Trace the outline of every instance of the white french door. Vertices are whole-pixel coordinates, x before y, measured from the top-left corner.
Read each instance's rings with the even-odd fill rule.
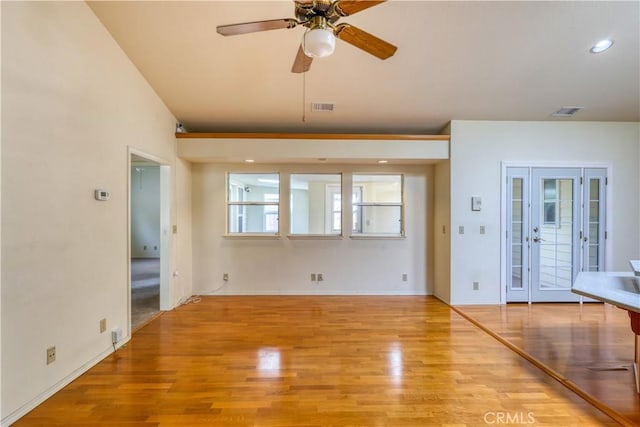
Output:
[[[579,271],[601,271],[604,266],[605,206],[606,170],[599,168],[538,168],[518,167],[507,169],[507,231],[506,235],[507,257],[507,302],[565,302],[578,301],[580,297],[571,292],[571,286]]]

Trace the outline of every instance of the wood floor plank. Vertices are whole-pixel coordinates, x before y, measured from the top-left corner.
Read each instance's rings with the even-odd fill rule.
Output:
[[[592,396],[604,405],[622,414],[636,425],[640,425],[640,396],[636,393],[632,366],[634,347],[634,335],[631,329],[627,312],[609,304],[591,303],[581,304],[516,304],[488,306],[467,306],[455,308],[509,342],[542,362],[578,388]]]
[[[203,297],[200,303],[184,305],[159,317],[135,333],[129,345],[110,356],[18,421],[15,426],[51,425],[170,426],[404,426],[456,425],[469,426],[497,424],[497,420],[531,421],[544,426],[594,426],[618,424],[445,305],[432,297],[331,296],[270,296],[230,297]]]

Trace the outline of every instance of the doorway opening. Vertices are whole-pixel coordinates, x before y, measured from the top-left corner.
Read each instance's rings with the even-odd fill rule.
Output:
[[[130,150],[129,161],[129,251],[129,323],[130,331],[135,331],[157,316],[163,310],[168,309],[169,293],[169,246],[167,242],[170,204],[168,202],[169,179],[170,169],[163,161],[147,155]]]
[[[503,192],[506,208],[505,234],[506,302],[569,302],[580,301],[580,297],[570,291],[579,271],[604,271],[606,227],[605,215],[606,207],[605,200],[607,168],[506,167],[506,187]]]

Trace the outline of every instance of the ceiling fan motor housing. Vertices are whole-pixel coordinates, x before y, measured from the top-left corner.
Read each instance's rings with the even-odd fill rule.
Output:
[[[333,24],[341,17],[346,15],[341,14],[339,8],[337,7],[338,3],[328,0],[315,0],[311,2],[295,2],[295,14],[297,19],[305,26],[312,28],[314,17],[323,17],[326,23]]]

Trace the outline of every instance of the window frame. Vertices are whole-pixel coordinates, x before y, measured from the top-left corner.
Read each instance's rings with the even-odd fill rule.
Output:
[[[396,172],[355,172],[351,174],[352,199],[351,202],[351,213],[355,216],[359,210],[361,216],[359,231],[355,229],[356,223],[352,224],[351,237],[353,239],[402,239],[406,238],[406,231],[405,227],[406,223],[405,218],[406,207],[405,202],[405,174]],[[367,202],[364,188],[365,186],[355,181],[355,176],[396,176],[400,177],[400,195],[399,202]],[[393,207],[395,206],[399,207],[400,211],[399,217],[400,227],[399,233],[373,233],[364,231],[363,223],[363,209],[357,209],[357,207]],[[362,190],[361,194],[362,200],[359,202],[353,202],[353,189],[359,186]]]
[[[268,171],[248,171],[232,172],[230,171],[226,173],[225,192],[225,237],[237,237],[241,236],[260,237],[279,237],[281,228],[279,219],[281,211],[280,209],[281,199],[280,195],[281,189],[281,173]],[[237,191],[237,188],[231,189],[231,175],[273,175],[277,176],[278,181],[276,189],[268,194],[278,194],[278,201],[231,201],[230,198],[232,191]],[[265,231],[259,232],[253,231],[249,232],[241,231],[231,231],[231,225],[232,225],[230,212],[232,206],[238,206],[242,213],[238,215],[238,219],[242,217],[242,224],[241,229],[246,228],[247,215],[246,208],[250,206],[261,206],[265,207],[270,206],[275,207],[277,231]],[[265,227],[267,215],[274,215],[273,211],[268,212],[264,208],[262,214]]]

